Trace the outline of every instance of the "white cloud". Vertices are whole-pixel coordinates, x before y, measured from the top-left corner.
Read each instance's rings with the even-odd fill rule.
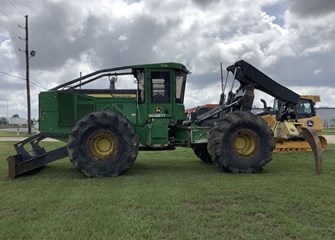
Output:
[[[328,42],[322,42],[324,43],[320,43],[316,46],[313,46],[309,48],[306,48],[302,53],[302,54],[307,56],[310,55],[317,53],[320,53],[327,52],[331,51],[332,47],[333,44]]]
[[[285,3],[279,0],[231,0],[227,1],[219,0],[204,1],[196,0],[181,1],[177,0],[164,1],[156,0],[130,1],[117,0],[113,1],[103,0],[98,2],[89,0],[77,1],[53,0],[14,2],[20,11],[29,14],[31,34],[31,48],[38,52],[31,62],[33,78],[45,86],[50,87],[78,77],[80,71],[84,73],[103,68],[142,63],[172,61],[184,63],[193,73],[189,78],[185,105],[190,107],[207,103],[214,103],[219,101],[220,78],[219,67],[220,62],[227,66],[242,58],[248,61],[285,86],[300,86],[297,90],[314,94],[334,94],[335,83],[333,79],[335,59],[333,55],[335,32],[335,12],[329,10],[333,4],[329,1],[321,0],[329,4],[329,8],[315,7],[313,1],[306,1],[304,6],[299,8],[299,2]],[[20,76],[24,76],[24,58],[17,48],[24,48],[24,44],[14,33],[24,34],[12,21],[4,16],[0,16],[2,23],[14,31],[12,33],[0,27],[0,54],[1,70]],[[2,76],[7,89],[24,96],[24,81]],[[23,24],[24,16],[5,1],[2,7],[16,21]],[[13,98],[14,106],[24,116],[25,97]],[[37,94],[41,89],[32,84],[33,113],[37,118]],[[334,102],[331,96],[326,96],[322,103],[329,106]],[[5,91],[0,91],[0,99],[6,95]],[[274,11],[279,5],[282,9],[279,13]],[[276,21],[279,16],[282,24]],[[260,93],[262,98],[268,98]]]

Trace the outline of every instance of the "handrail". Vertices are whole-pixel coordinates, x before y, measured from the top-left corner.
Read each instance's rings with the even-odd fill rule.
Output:
[[[113,68],[103,69],[99,70],[83,76],[69,81],[60,85],[57,86],[49,90],[57,90],[68,86],[74,83],[75,83],[79,82],[83,80],[99,74],[102,73],[117,71],[122,70],[129,69],[132,67],[130,66],[125,66],[121,67]],[[101,77],[98,77],[91,81],[88,82],[91,82]],[[78,84],[78,86],[84,85],[82,84]],[[119,72],[118,75],[121,75]],[[109,73],[112,75],[114,74]],[[88,83],[87,81],[85,84]]]

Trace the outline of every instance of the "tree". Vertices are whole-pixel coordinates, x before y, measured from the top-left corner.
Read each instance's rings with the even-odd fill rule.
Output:
[[[9,124],[8,123],[8,121],[6,117],[0,117],[0,124],[3,125]]]

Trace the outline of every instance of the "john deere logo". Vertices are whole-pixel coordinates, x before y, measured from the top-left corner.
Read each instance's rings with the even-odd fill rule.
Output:
[[[308,128],[309,127],[313,127],[314,126],[314,122],[312,120],[308,120],[307,123]]]
[[[154,110],[155,113],[161,113],[161,107],[155,107]]]

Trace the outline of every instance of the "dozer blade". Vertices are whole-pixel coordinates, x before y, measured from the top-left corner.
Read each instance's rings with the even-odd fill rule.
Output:
[[[66,146],[47,152],[43,147],[39,146],[39,142],[47,137],[47,136],[41,134],[37,134],[18,143],[14,144],[17,154],[13,156],[9,156],[7,159],[8,165],[8,178],[12,179],[24,173],[26,173],[39,168],[53,161],[64,158],[69,155],[68,154]],[[23,147],[30,142],[31,148],[32,146],[32,151],[28,151]]]
[[[312,149],[314,156],[316,173],[319,174],[321,174],[322,168],[322,147],[320,139],[317,135],[316,131],[313,129],[309,128],[301,127],[301,132],[302,130],[303,137],[310,145]]]

